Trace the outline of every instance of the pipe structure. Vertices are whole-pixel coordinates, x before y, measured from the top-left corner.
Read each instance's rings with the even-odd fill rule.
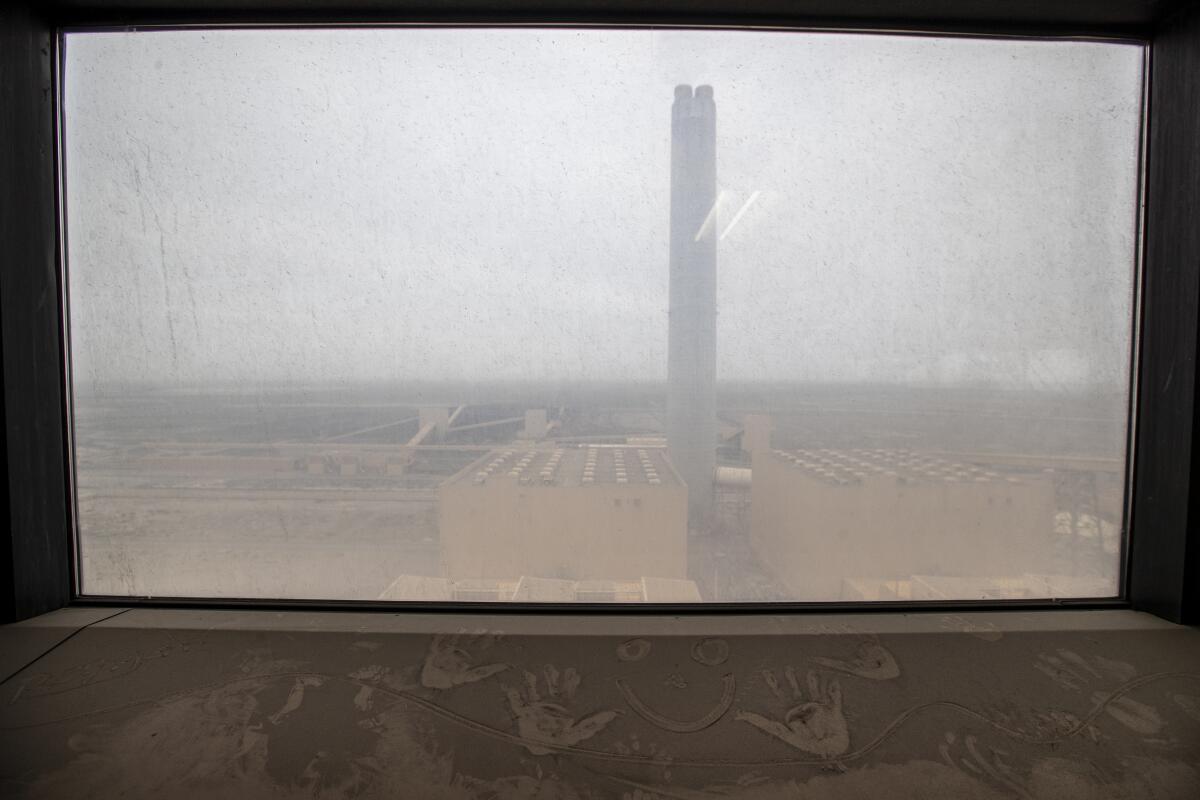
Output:
[[[672,116],[667,425],[667,442],[672,462],[688,488],[689,527],[706,529],[712,507],[716,438],[715,376],[716,370],[716,247],[717,243],[716,114],[712,86],[676,86]]]
[[[719,466],[715,468],[714,481],[718,485],[730,488],[749,488],[752,483],[752,468]]]

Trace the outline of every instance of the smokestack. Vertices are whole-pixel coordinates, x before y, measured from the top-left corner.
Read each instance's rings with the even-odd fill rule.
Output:
[[[671,210],[667,426],[667,442],[673,463],[688,487],[689,521],[692,528],[704,528],[711,512],[715,463],[716,424],[715,391],[716,353],[716,213],[715,108],[712,86],[692,87],[677,85],[672,109]]]

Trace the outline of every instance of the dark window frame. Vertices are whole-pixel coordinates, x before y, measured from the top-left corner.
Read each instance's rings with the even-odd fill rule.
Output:
[[[21,619],[71,604],[330,609],[568,613],[763,613],[1134,608],[1178,622],[1200,622],[1200,491],[1193,463],[1200,441],[1196,399],[1200,265],[1200,166],[1200,7],[1194,2],[1111,0],[1081,4],[1065,0],[749,0],[738,5],[718,0],[663,0],[649,16],[632,0],[563,0],[558,6],[534,0],[482,0],[470,6],[407,0],[343,1],[265,0],[236,4],[214,0],[167,0],[149,10],[134,2],[103,8],[91,0],[67,0],[49,7],[17,6],[4,12],[0,56],[2,87],[0,205],[0,345],[4,367],[0,411],[4,414],[5,478],[0,494],[7,524],[0,534],[0,622]],[[1144,142],[1142,265],[1131,423],[1125,569],[1120,598],[1046,601],[646,604],[531,604],[173,599],[79,596],[74,558],[74,500],[70,454],[61,209],[58,180],[57,119],[58,40],[64,28],[255,24],[390,23],[490,24],[689,25],[1069,38],[1132,39],[1148,43],[1149,68]]]

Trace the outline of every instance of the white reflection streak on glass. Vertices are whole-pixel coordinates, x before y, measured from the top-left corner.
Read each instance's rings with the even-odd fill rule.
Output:
[[[715,224],[719,208],[725,195],[725,190],[719,190],[717,196],[704,220],[695,235],[694,242],[699,242],[703,237]]]
[[[740,208],[720,236],[718,240],[724,240],[730,233],[753,203],[757,200],[761,193],[759,190],[755,190],[748,198]]]

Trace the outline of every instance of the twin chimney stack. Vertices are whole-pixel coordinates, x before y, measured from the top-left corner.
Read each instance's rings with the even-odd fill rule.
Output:
[[[688,488],[689,525],[694,529],[707,528],[712,509],[716,435],[716,247],[717,243],[716,114],[712,86],[676,86],[672,119],[667,428],[667,444],[673,462]]]

